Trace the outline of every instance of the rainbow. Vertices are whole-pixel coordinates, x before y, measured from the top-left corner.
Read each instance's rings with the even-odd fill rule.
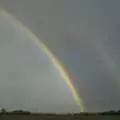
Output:
[[[113,80],[110,79],[110,81],[116,84],[119,89],[119,81],[120,77],[118,71],[116,69],[116,65],[113,59],[107,52],[107,50],[105,50],[105,47],[99,43],[97,43],[95,47],[96,50],[98,54],[98,56],[102,62],[105,67],[105,72],[110,75],[110,76]]]
[[[24,29],[28,35],[33,39],[31,40],[35,40],[33,42],[41,49],[43,50],[52,62],[56,69],[59,73],[63,79],[64,80],[71,91],[74,98],[77,103],[80,107],[80,112],[83,112],[84,111],[84,107],[82,98],[79,93],[76,87],[75,86],[73,81],[71,77],[68,72],[68,71],[65,67],[63,63],[57,58],[45,44],[37,38],[33,32],[31,31],[25,26],[17,20],[16,20],[14,16],[10,14],[3,10],[1,10],[0,13],[1,14],[6,17],[10,19],[16,24]]]

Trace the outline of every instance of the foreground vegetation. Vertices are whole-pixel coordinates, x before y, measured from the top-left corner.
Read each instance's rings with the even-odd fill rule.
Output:
[[[0,120],[120,120],[120,116],[98,116],[100,115],[96,116],[75,116],[63,115],[55,116],[57,115],[53,116],[49,116],[45,115],[46,116],[36,115],[10,115],[12,116],[5,115],[7,116],[0,116]]]
[[[83,112],[85,113],[68,114],[45,114],[35,113],[31,113],[27,111],[24,111],[20,110],[8,112],[4,109],[2,109],[2,111],[0,113],[0,120],[120,120],[120,111],[115,112],[115,111],[104,112],[98,113],[87,113]]]

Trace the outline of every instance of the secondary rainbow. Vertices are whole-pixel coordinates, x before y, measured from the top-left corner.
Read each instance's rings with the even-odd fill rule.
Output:
[[[98,58],[100,58],[100,61],[101,59],[103,66],[106,68],[104,69],[107,74],[110,74],[108,75],[112,78],[108,80],[112,81],[111,82],[115,83],[118,88],[116,89],[119,89],[119,85],[120,83],[119,82],[120,76],[117,70],[116,69],[116,65],[113,58],[107,53],[107,51],[104,46],[99,43],[96,43],[95,50],[96,48]]]
[[[34,40],[34,43],[48,55],[50,60],[51,60],[53,64],[58,71],[59,73],[62,77],[68,86],[72,93],[74,98],[79,106],[80,106],[80,112],[83,112],[84,111],[84,107],[82,99],[78,92],[77,88],[76,88],[72,79],[68,72],[68,71],[65,67],[63,63],[56,57],[46,45],[35,36],[36,35],[21,23],[17,20],[16,20],[14,16],[10,14],[3,10],[1,10],[0,13],[1,14],[15,22],[15,24],[16,24],[21,27],[24,28],[24,29],[29,36]]]

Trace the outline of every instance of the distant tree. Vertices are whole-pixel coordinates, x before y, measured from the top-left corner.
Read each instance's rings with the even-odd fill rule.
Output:
[[[114,113],[115,111],[114,110],[110,110],[109,113]]]
[[[2,115],[5,115],[7,111],[5,108],[2,108],[1,111]]]
[[[120,113],[120,110],[117,111]]]
[[[18,110],[14,110],[16,111],[12,111],[12,114],[19,115],[30,115],[30,112],[28,111]]]

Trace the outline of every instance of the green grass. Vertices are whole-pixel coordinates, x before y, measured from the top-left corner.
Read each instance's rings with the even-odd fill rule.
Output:
[[[8,115],[4,116],[0,116],[0,120],[120,120],[120,116],[47,116],[33,115],[25,116],[27,115],[14,115],[6,116]]]

